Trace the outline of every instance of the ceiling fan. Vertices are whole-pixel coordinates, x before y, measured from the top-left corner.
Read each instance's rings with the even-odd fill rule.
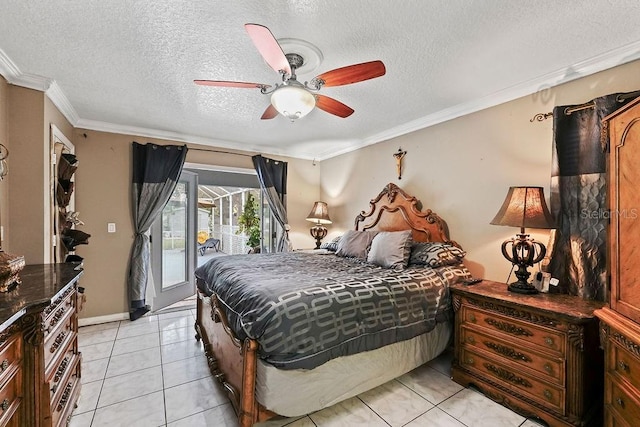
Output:
[[[386,72],[385,65],[379,60],[352,65],[325,72],[315,77],[309,82],[300,83],[297,79],[296,70],[304,64],[304,59],[300,54],[294,53],[285,54],[280,45],[268,28],[262,25],[249,23],[245,24],[245,28],[257,49],[269,66],[281,75],[282,83],[276,83],[275,87],[265,84],[244,82],[213,80],[193,80],[197,85],[243,88],[259,88],[262,94],[271,94],[271,103],[260,119],[272,119],[280,113],[292,121],[304,117],[315,107],[342,118],[350,116],[354,110],[341,102],[329,97],[316,93],[323,87],[340,86],[359,82],[383,76]]]

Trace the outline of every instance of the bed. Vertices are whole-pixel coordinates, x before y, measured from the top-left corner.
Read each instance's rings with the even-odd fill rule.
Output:
[[[347,231],[333,251],[303,251],[281,254],[235,255],[215,258],[196,270],[197,297],[196,338],[202,340],[210,371],[228,393],[242,427],[246,427],[277,415],[298,416],[326,407],[380,385],[425,363],[440,354],[450,342],[452,331],[449,286],[471,276],[461,261],[464,253],[450,237],[446,222],[431,210],[421,210],[421,203],[391,182],[370,203],[369,209],[357,215],[354,230]]]

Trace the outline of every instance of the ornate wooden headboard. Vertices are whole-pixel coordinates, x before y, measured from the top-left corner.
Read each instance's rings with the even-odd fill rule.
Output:
[[[412,230],[413,241],[424,242],[444,242],[460,246],[455,242],[450,240],[448,227],[445,221],[430,209],[423,211],[420,201],[416,198],[407,194],[395,184],[389,182],[376,198],[371,200],[369,212],[362,211],[355,219],[355,230],[362,230],[370,229],[384,231],[393,231]]]

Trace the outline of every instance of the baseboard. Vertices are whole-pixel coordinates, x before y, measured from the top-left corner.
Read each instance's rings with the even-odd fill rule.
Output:
[[[78,325],[79,327],[92,325],[111,322],[125,320],[129,320],[129,313],[128,312],[124,313],[118,313],[110,315],[101,316],[84,318],[78,318]]]

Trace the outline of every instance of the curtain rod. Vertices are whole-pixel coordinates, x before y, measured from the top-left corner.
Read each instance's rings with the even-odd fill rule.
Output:
[[[236,155],[240,156],[253,157],[253,155],[233,152],[221,150],[210,149],[196,148],[192,148],[188,147],[188,150],[209,152],[219,153],[226,154]]]
[[[565,115],[570,115],[574,112],[592,108],[595,108],[595,103],[596,102],[592,101],[587,103],[571,107],[567,107],[563,110]],[[640,96],[640,91],[636,91],[626,94],[621,94],[616,97],[616,102],[622,102],[628,99],[633,98]],[[536,121],[540,122],[543,121],[552,116],[553,116],[553,112],[546,113],[538,113],[529,121],[532,122]]]

